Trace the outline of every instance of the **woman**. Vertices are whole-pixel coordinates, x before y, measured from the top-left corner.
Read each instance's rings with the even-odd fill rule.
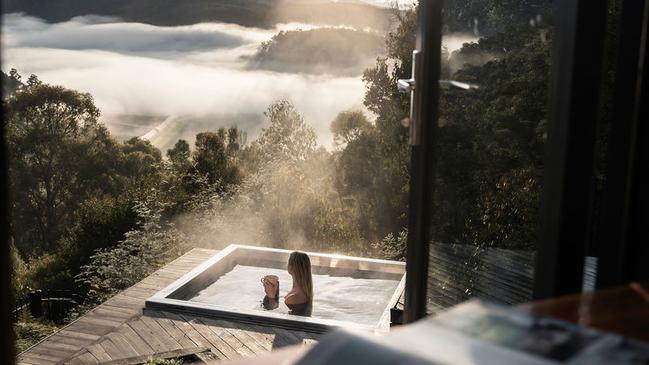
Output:
[[[293,284],[292,289],[288,292],[284,298],[285,305],[290,309],[289,313],[299,315],[310,315],[311,311],[313,295],[313,289],[310,259],[307,254],[297,251],[293,251],[289,257],[287,269],[292,278]],[[269,309],[273,309],[277,308],[279,299],[279,281],[277,276],[271,275],[263,277],[262,281],[266,295],[263,302],[264,308]]]

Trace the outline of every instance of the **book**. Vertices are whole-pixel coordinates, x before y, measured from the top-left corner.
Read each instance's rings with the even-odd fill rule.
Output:
[[[478,300],[471,300],[436,315],[396,329],[383,336],[343,329],[328,334],[312,350],[308,352],[299,364],[366,364],[376,365],[403,364],[467,365],[508,364],[552,365],[564,364],[577,365],[624,364],[649,365],[649,345],[620,336],[534,314],[515,308]]]

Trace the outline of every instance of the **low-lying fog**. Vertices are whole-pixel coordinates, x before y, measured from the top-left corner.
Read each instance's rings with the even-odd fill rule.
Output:
[[[197,132],[236,124],[253,138],[263,120],[262,113],[275,99],[288,98],[294,103],[317,132],[320,143],[328,147],[331,143],[329,124],[339,111],[362,107],[364,88],[360,75],[348,76],[302,74],[246,69],[246,58],[254,54],[260,44],[282,30],[302,28],[307,29],[309,25],[290,24],[280,25],[275,31],[215,23],[207,23],[188,26],[164,27],[135,23],[127,23],[111,18],[92,16],[78,17],[62,23],[49,24],[39,19],[18,14],[3,15],[2,49],[2,66],[4,73],[14,67],[25,77],[33,73],[45,82],[63,86],[92,94],[103,115],[103,120],[113,132],[122,137],[129,134],[143,135],[152,127],[172,116],[179,124],[166,128],[165,133],[170,135],[156,145],[165,148],[179,137],[187,138]]]

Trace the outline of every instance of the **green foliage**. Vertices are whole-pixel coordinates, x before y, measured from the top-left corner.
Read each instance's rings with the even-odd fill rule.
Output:
[[[181,169],[189,165],[190,161],[189,160],[191,155],[189,143],[186,141],[181,139],[176,142],[173,148],[167,151],[167,156],[174,167]]]
[[[13,242],[10,242],[9,246],[10,250],[9,252],[10,256],[12,270],[11,275],[12,292],[11,298],[16,298],[17,294],[25,292],[29,283],[26,279],[26,274],[27,270],[26,266]]]
[[[529,23],[529,21],[537,18],[537,16],[547,17],[551,11],[553,4],[551,0],[449,0],[444,3],[444,25],[448,32],[469,32],[482,36],[505,31],[509,25],[514,24]]]
[[[200,133],[196,135],[195,148],[194,154],[192,155],[195,171],[204,176],[210,184],[219,184],[225,187],[232,184],[238,184],[241,178],[238,166],[234,163],[234,154],[238,149],[238,130],[232,129],[228,132],[222,127],[217,133],[209,132]]]
[[[378,33],[351,29],[331,28],[318,28],[308,30],[281,31],[273,36],[271,40],[262,43],[257,52],[248,63],[252,67],[284,72],[301,72],[318,74],[327,73],[350,75],[359,75],[366,65],[379,54],[383,53],[383,39]]]
[[[405,261],[407,248],[408,229],[404,229],[397,234],[390,233],[385,237],[381,240],[373,244],[374,248],[378,250],[381,257],[386,259],[393,260]]]
[[[13,329],[16,339],[15,346],[17,354],[27,349],[43,339],[45,337],[53,333],[59,329],[59,326],[51,322],[41,320],[37,320],[27,314],[23,314],[13,325]]]
[[[107,131],[97,120],[99,113],[90,95],[40,83],[32,78],[27,87],[17,92],[5,102],[5,125],[9,156],[9,164],[12,199],[12,226],[21,228],[14,230],[15,245],[24,253],[38,253],[53,249],[65,226],[73,220],[75,210],[82,201],[90,196],[113,189],[114,185],[105,173],[105,167],[112,165],[111,152],[117,149],[115,142],[111,139]]]
[[[25,280],[28,284],[25,289],[54,289],[56,290],[74,288],[75,286],[71,270],[76,269],[68,266],[65,258],[55,253],[46,253],[28,260],[28,269],[25,275]]]
[[[264,114],[269,122],[268,127],[263,129],[259,137],[243,150],[241,158],[246,172],[253,173],[272,162],[281,162],[296,163],[305,161],[316,151],[316,135],[312,128],[307,125],[302,117],[289,100],[279,100],[271,105]]]
[[[365,106],[377,116],[374,124],[354,133],[343,150],[339,152],[336,169],[337,173],[336,182],[338,189],[358,213],[359,229],[363,237],[370,242],[381,238],[390,233],[398,232],[406,224],[409,181],[409,169],[410,151],[407,141],[407,129],[400,123],[409,113],[409,97],[399,92],[396,86],[398,79],[409,77],[411,70],[411,56],[415,41],[416,15],[415,10],[408,10],[402,14],[397,12],[399,24],[386,38],[387,58],[378,58],[375,66],[364,71],[363,78],[367,88],[364,101]],[[335,120],[332,130],[339,129]]]
[[[11,193],[12,206],[11,225],[16,249],[26,263],[17,275],[22,280],[21,289],[72,289],[76,287],[74,278],[96,249],[112,247],[125,238],[125,233],[137,227],[139,219],[134,211],[134,202],[150,195],[152,190],[157,191],[167,199],[174,193],[162,177],[167,171],[160,152],[147,141],[135,137],[121,144],[115,141],[98,119],[99,113],[90,95],[42,83],[33,74],[24,86],[5,101],[7,138],[10,153]],[[20,79],[16,72],[13,77]]]
[[[181,252],[180,242],[184,242],[182,235],[174,228],[172,223],[164,219],[163,214],[166,207],[164,202],[155,191],[148,196],[146,201],[136,202],[135,210],[140,220],[138,229],[126,233],[125,238],[114,247],[99,249],[91,256],[88,264],[83,266],[80,273],[76,277],[76,282],[88,287],[88,300],[86,304],[99,304],[118,292],[131,286],[157,269],[169,260],[178,256]]]
[[[449,91],[442,95],[438,148],[438,170],[436,175],[434,216],[432,224],[435,240],[448,243],[471,243],[477,245],[532,249],[536,242],[536,223],[540,192],[539,181],[543,165],[549,65],[549,46],[550,29],[541,27],[533,28],[526,26],[511,26],[507,32],[482,38],[477,44],[465,46],[450,58],[468,53],[502,51],[497,58],[480,65],[466,65],[454,74],[453,78],[484,86],[476,91],[466,93]]]
[[[22,77],[17,71],[17,70],[12,68],[8,75],[2,72],[2,92],[3,100],[13,95],[17,91],[21,89],[25,85],[21,81]]]
[[[334,143],[339,146],[347,144],[359,138],[361,134],[369,130],[372,126],[363,112],[351,110],[339,113],[331,124],[330,129],[333,135]]]
[[[138,179],[144,176],[158,176],[159,164],[162,159],[160,151],[147,140],[143,140],[137,136],[126,141],[120,146],[122,159],[119,169],[122,176],[131,177]]]

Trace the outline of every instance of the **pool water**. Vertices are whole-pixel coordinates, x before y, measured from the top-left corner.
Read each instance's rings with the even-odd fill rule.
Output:
[[[372,325],[379,320],[399,284],[397,280],[358,278],[313,274],[314,296],[312,311],[312,317]],[[283,298],[292,286],[292,279],[286,270],[254,266],[236,265],[232,270],[222,276],[216,281],[196,294],[190,301],[213,304],[233,308],[266,311],[262,306],[262,302],[265,295],[260,279],[266,275],[278,275],[280,284],[280,303],[278,308],[271,310],[275,312],[289,313],[289,308],[283,303]]]

